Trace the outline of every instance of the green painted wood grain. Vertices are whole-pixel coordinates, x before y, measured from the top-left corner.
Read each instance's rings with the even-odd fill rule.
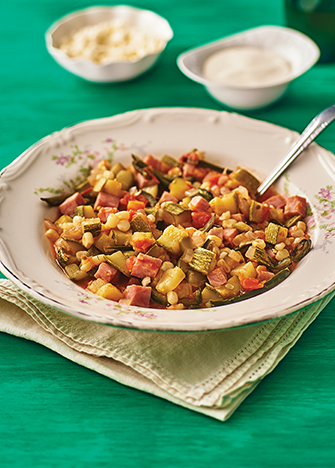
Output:
[[[224,424],[141,392],[128,388],[77,365],[34,343],[0,333],[0,467],[175,467],[202,467],[206,466],[262,468],[269,467],[333,467],[335,462],[335,346],[335,301],[331,302],[273,373],[265,379],[241,406],[229,421]],[[0,168],[4,167],[28,147],[47,134],[83,120],[107,116],[134,109],[156,106],[192,106],[221,109],[201,87],[185,78],[174,65],[177,55],[188,48],[247,28],[265,24],[283,24],[282,2],[278,0],[201,0],[133,0],[133,5],[155,10],[169,20],[175,34],[157,67],[147,75],[129,83],[110,85],[94,85],[81,80],[64,71],[48,56],[44,43],[44,32],[53,21],[69,11],[91,5],[90,1],[13,0],[2,5],[0,20],[1,65],[0,70],[0,103],[1,113]],[[319,65],[293,83],[285,98],[276,105],[246,115],[301,131],[309,120],[321,110],[335,102],[335,64]],[[329,128],[317,140],[330,150],[335,151],[335,132]]]

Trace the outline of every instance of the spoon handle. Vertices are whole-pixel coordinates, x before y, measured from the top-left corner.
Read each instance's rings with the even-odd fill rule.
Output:
[[[315,117],[303,131],[298,139],[293,145],[287,154],[278,164],[257,189],[258,195],[263,195],[266,191],[278,178],[286,169],[309,145],[313,141],[335,118],[335,104],[323,111]]]

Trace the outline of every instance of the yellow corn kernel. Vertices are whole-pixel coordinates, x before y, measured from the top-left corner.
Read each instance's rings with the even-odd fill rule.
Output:
[[[116,228],[120,220],[114,213],[110,213],[112,214],[108,215],[107,220],[105,224],[105,227],[109,229],[109,228],[112,229]]]
[[[127,211],[121,211],[117,213],[116,212],[116,216],[120,219],[118,220],[126,219],[124,220],[129,220],[130,213]]]
[[[278,251],[275,257],[277,261],[280,261],[286,258],[287,257],[289,257],[289,253],[287,249],[283,249],[279,251]]]
[[[167,293],[167,299],[171,306],[177,304],[179,299],[177,293],[173,291],[171,291]]]
[[[93,244],[94,243],[94,239],[92,233],[90,232],[85,232],[82,237],[82,244],[83,244],[85,248],[89,249]]]
[[[129,231],[130,227],[130,222],[125,219],[121,219],[118,224],[117,227],[120,231],[125,232]]]

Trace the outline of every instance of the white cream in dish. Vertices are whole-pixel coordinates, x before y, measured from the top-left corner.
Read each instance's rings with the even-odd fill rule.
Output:
[[[288,60],[272,50],[251,46],[236,46],[232,47],[224,48],[208,57],[203,64],[203,74],[206,79],[216,83],[247,87],[253,87],[270,85],[288,77],[292,70],[291,64]]]

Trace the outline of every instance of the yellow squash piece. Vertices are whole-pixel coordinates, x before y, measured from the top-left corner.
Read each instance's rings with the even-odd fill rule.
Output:
[[[178,200],[182,200],[185,196],[185,192],[191,189],[193,185],[189,182],[183,179],[178,177],[179,178],[176,178],[171,182],[169,186],[170,194],[177,198]]]
[[[121,198],[122,192],[122,185],[119,181],[114,179],[114,180],[108,179],[103,187],[103,191],[110,195],[120,198]]]
[[[211,207],[217,215],[221,216],[223,213],[228,211],[232,214],[235,214],[239,212],[238,203],[238,197],[236,192],[232,191],[232,192],[223,196],[222,198],[218,197],[213,198],[210,202]]]
[[[181,252],[180,243],[182,239],[188,237],[188,234],[186,230],[182,228],[178,228],[172,225],[171,225],[166,228],[161,236],[157,240],[157,244],[165,249],[170,252],[177,255]]]
[[[166,294],[171,291],[172,291],[182,282],[185,277],[185,273],[180,268],[176,266],[176,267],[166,270],[163,275],[161,279],[158,283],[156,287],[157,291],[162,294]]]
[[[112,300],[114,301],[118,301],[123,298],[123,295],[119,289],[113,285],[109,283],[108,283],[100,287],[96,293],[98,295],[106,299]]]

